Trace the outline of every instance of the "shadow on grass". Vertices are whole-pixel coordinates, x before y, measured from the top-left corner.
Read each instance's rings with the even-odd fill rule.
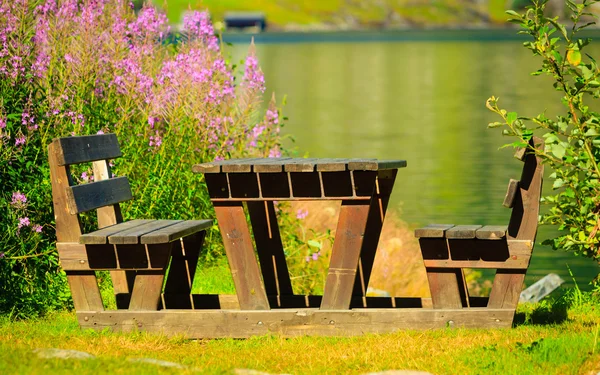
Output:
[[[515,315],[513,325],[514,327],[522,325],[550,325],[563,323],[567,318],[569,305],[564,301],[559,300],[546,303],[541,303],[531,306],[527,306],[519,309]]]

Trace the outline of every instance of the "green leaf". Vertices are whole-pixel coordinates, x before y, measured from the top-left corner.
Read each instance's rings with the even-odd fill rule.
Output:
[[[561,143],[556,143],[558,144],[554,144],[550,145],[551,152],[558,158],[561,159],[564,157],[566,151],[565,146]]]
[[[322,247],[322,244],[319,242],[314,240],[310,240],[307,242],[309,246],[315,247],[319,249],[323,248]]]
[[[553,184],[553,189],[557,189],[562,187],[563,185],[564,187],[564,181],[561,179],[556,179]]]
[[[488,123],[488,128],[495,128],[505,125],[502,123],[498,122]]]
[[[576,66],[578,66],[581,62],[581,51],[570,49],[567,54],[567,59],[571,65]]]
[[[515,123],[514,122],[518,116],[516,112],[509,112],[508,114],[507,112],[506,119],[509,124]]]

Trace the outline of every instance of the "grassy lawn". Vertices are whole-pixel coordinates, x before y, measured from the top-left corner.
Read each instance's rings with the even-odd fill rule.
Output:
[[[572,293],[570,297],[560,299],[555,302],[521,306],[515,328],[503,330],[475,330],[457,329],[418,331],[404,331],[382,335],[369,335],[347,338],[303,337],[286,339],[275,336],[265,336],[248,339],[190,340],[138,333],[134,334],[119,334],[107,332],[80,331],[73,313],[63,312],[37,320],[12,322],[7,318],[0,318],[0,373],[20,374],[73,373],[83,374],[108,373],[138,373],[143,374],[166,373],[205,373],[209,374],[230,373],[238,367],[274,373],[305,374],[355,374],[393,369],[410,369],[426,371],[436,374],[595,374],[600,370],[600,348],[598,344],[600,317],[597,297]],[[83,351],[93,354],[97,358],[84,360],[41,359],[32,351],[37,348],[59,348]],[[131,362],[136,358],[151,358],[179,363],[187,367],[183,369],[163,367],[152,364]]]

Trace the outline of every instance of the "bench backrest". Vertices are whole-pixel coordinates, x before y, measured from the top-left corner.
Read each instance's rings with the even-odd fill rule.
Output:
[[[116,134],[102,134],[100,135],[80,136],[54,139],[48,148],[54,210],[55,214],[57,238],[58,242],[78,242],[81,234],[81,228],[79,214],[90,210],[97,209],[99,228],[121,222],[122,218],[119,203],[132,198],[131,188],[126,177],[113,177],[110,169],[109,160],[122,156]],[[76,185],[71,175],[70,166],[76,164],[93,162],[94,182]]]
[[[523,170],[519,181],[514,180],[510,180],[508,190],[504,202],[505,207],[513,208],[508,228],[507,235],[508,239],[524,240],[535,241],[535,237],[537,232],[540,200],[542,187],[544,167],[540,157],[536,155],[535,151],[528,147],[517,152],[515,156],[519,159],[524,162]],[[529,146],[541,151],[544,149],[544,143],[542,139],[534,136],[530,141]]]

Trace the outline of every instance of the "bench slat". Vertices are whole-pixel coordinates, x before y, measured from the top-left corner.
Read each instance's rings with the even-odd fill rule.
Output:
[[[319,159],[315,158],[297,158],[284,162],[284,172],[312,172],[315,170],[316,164]]]
[[[484,240],[500,240],[506,237],[507,226],[484,226],[476,231],[476,238]]]
[[[150,244],[167,243],[203,230],[210,228],[212,224],[212,220],[188,220],[152,232],[141,236],[140,242],[143,244]]]
[[[476,231],[483,226],[479,225],[459,225],[450,229],[445,232],[446,238],[451,239],[472,239],[476,237]]]
[[[507,190],[507,192],[504,199],[503,206],[507,207],[508,208],[512,208],[514,204],[514,202],[519,186],[519,182],[518,180],[510,179]]]
[[[454,224],[430,224],[425,227],[416,229],[415,232],[415,238],[444,238],[445,234],[445,231],[450,229],[454,227]]]
[[[118,177],[86,184],[71,186],[67,188],[67,203],[71,214],[77,214],[94,209],[119,203],[132,199],[132,194],[129,182],[126,177]]]
[[[388,160],[366,159],[350,159],[348,163],[348,170],[368,170],[373,171],[391,169],[395,169],[402,168],[407,166],[407,162],[404,160]]]
[[[116,134],[102,134],[98,135],[80,136],[74,137],[58,138],[53,140],[58,144],[58,152],[57,159],[60,166],[82,163],[106,159],[114,159],[122,156]]]
[[[293,160],[290,158],[266,158],[254,163],[253,168],[254,172],[261,173],[278,173],[283,171],[283,165],[286,160]]]
[[[336,158],[320,158],[322,159],[317,159],[316,168],[317,171],[323,172],[346,171],[347,169],[347,165],[350,159]]]
[[[144,235],[163,228],[182,222],[182,220],[154,220],[154,221],[120,232],[113,235],[108,236],[108,242],[111,244],[138,244],[140,237]]]
[[[79,244],[107,244],[107,237],[134,227],[142,225],[150,222],[155,220],[144,220],[136,219],[106,227],[90,233],[81,235],[79,239]]]

